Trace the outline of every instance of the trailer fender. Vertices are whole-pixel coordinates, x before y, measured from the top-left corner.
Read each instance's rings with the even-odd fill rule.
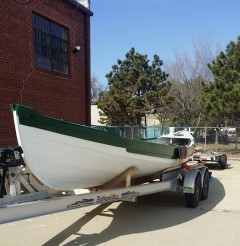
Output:
[[[186,173],[184,178],[183,189],[183,193],[194,193],[195,180],[199,172],[201,176],[202,176],[199,170],[197,169],[189,169]]]
[[[208,169],[206,166],[204,167],[199,170],[201,175],[201,186],[203,189],[204,176],[206,171],[208,171]]]

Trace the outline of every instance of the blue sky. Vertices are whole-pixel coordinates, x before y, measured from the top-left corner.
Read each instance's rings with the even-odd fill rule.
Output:
[[[92,75],[97,77],[100,83],[107,85],[107,81],[105,75],[112,70],[112,65],[116,64],[117,59],[125,59],[125,55],[133,46],[140,54],[146,54],[151,61],[155,53],[166,63],[174,60],[174,54],[178,51],[191,53],[193,46],[193,40],[200,39],[210,39],[213,45],[219,47],[224,51],[226,46],[231,40],[236,41],[240,33],[240,0],[91,0],[91,10],[94,14],[91,18],[91,69]]]

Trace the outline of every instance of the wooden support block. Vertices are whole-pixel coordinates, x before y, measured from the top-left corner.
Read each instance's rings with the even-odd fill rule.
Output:
[[[25,173],[29,173],[30,185],[37,191],[47,191],[48,193],[48,194],[52,195],[56,195],[61,193],[62,191],[55,190],[50,188],[46,186],[35,177],[28,168],[27,166],[25,172]]]
[[[140,170],[136,167],[131,167],[115,178],[109,181],[102,185],[102,187],[101,187],[103,190],[108,189],[116,188],[120,186],[123,181],[126,181],[126,186],[130,186],[131,184],[131,179],[132,175],[138,171]]]
[[[131,185],[131,178],[132,174],[127,174],[126,179],[126,187],[132,186]]]

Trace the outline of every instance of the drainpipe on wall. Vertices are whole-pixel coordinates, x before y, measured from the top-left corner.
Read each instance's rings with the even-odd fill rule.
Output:
[[[85,58],[86,56],[85,63],[85,70],[86,94],[86,103],[85,101],[86,107],[86,125],[91,125],[91,84],[90,73],[91,75],[90,66],[90,16],[86,15],[84,15],[84,20],[85,38]]]

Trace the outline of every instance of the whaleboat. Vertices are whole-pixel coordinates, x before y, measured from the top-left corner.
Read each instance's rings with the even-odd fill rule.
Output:
[[[54,118],[41,114],[32,108],[18,104],[12,104],[10,107],[13,114],[14,122],[18,144],[22,148],[23,152],[22,156],[25,164],[36,178],[45,185],[52,189],[64,191],[82,188],[87,188],[100,187],[112,180],[125,171],[134,168],[132,179],[147,180],[143,177],[148,177],[156,173],[166,172],[169,170],[179,169],[190,157],[194,150],[194,146],[171,144],[165,144],[138,139],[130,139],[121,136],[107,127],[102,130],[92,127],[69,122]]]

